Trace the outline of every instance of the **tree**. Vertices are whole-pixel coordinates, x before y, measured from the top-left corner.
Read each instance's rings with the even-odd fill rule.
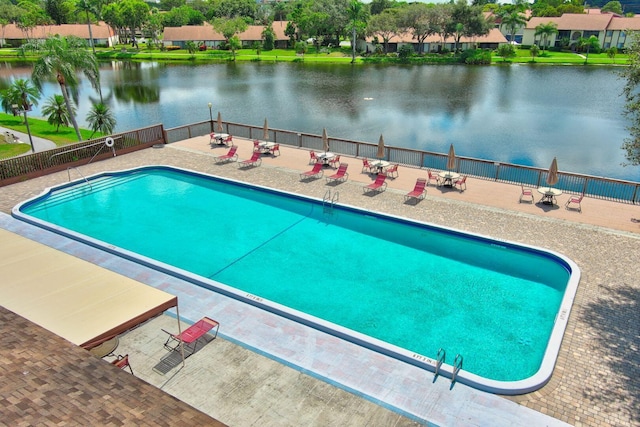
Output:
[[[460,41],[463,36],[469,38],[481,36],[488,34],[493,23],[484,18],[481,7],[477,6],[471,6],[467,5],[466,0],[458,0],[453,6],[451,10],[451,18],[447,25],[447,32],[454,35],[456,44],[456,50],[459,50]]]
[[[503,62],[506,62],[507,58],[511,58],[516,56],[516,54],[514,46],[510,44],[500,44],[498,47],[497,51],[497,55],[503,58]]]
[[[56,126],[56,132],[58,132],[60,125],[69,126],[70,122],[70,116],[66,106],[64,97],[62,95],[54,94],[48,98],[41,111],[42,114],[47,117],[47,120],[49,124]],[[72,114],[76,113],[75,108]]]
[[[434,5],[428,5],[424,3],[413,3],[400,10],[399,27],[404,28],[410,31],[413,37],[418,43],[418,53],[423,53],[424,40],[430,35],[436,33],[438,29],[435,24],[436,20],[435,8]]]
[[[72,6],[64,0],[44,0],[44,8],[47,14],[53,21],[56,25],[67,24],[68,22],[68,17],[72,11]]]
[[[630,134],[629,138],[625,139],[621,148],[625,151],[625,156],[630,165],[636,166],[640,165],[640,89],[640,49],[640,34],[634,32],[630,34],[631,42],[627,49],[628,59],[628,66],[623,68],[620,74],[626,81],[623,90],[626,103],[624,109],[624,115],[631,120],[631,125],[627,128]]]
[[[621,2],[617,1],[610,1],[603,6],[602,5],[601,12],[609,12],[614,13],[619,15],[623,15],[623,11],[622,7]]]
[[[535,29],[535,36],[541,36],[542,44],[543,51],[548,44],[548,39],[550,36],[558,33],[557,24],[550,22],[545,24],[539,24]]]
[[[510,37],[509,41],[511,42],[515,41],[515,33],[526,24],[526,19],[524,15],[517,11],[515,11],[503,16],[501,22],[507,29],[509,31]]]
[[[116,120],[110,108],[102,103],[93,104],[93,105],[86,117],[86,120],[93,132],[90,137],[91,138],[96,132],[100,132],[104,134],[112,134],[116,126]]]
[[[236,51],[242,47],[241,41],[237,35],[235,35],[228,39],[228,45],[232,52],[233,57],[233,61],[237,60],[236,59]]]
[[[216,18],[211,23],[215,30],[219,32],[224,36],[227,43],[229,43],[231,38],[236,35],[245,31],[248,27],[248,25],[243,18],[235,18],[231,19],[223,18]]]
[[[185,43],[185,47],[189,54],[194,55],[197,49],[197,46],[195,42],[190,40]]]
[[[1,29],[0,40],[0,48],[4,48],[5,31],[7,24],[18,22],[22,14],[24,13],[23,10],[9,2],[2,2],[0,5],[0,25]]]
[[[612,59],[612,62],[615,62],[615,57],[618,52],[617,48],[615,46],[610,48],[607,51],[607,56]]]
[[[263,45],[264,50],[269,51],[274,49],[275,45],[275,33],[273,29],[271,24],[270,24],[266,26],[265,27],[261,35],[262,35]]]
[[[530,48],[530,54],[532,58],[532,62],[535,62],[535,58],[539,55],[540,51],[539,47],[536,45],[532,45]]]
[[[150,8],[146,3],[141,0],[122,0],[116,5],[118,5],[121,18],[125,26],[129,28],[132,41],[135,43],[135,31],[142,28],[143,25],[149,17]]]
[[[69,88],[77,87],[78,83],[77,73],[82,72],[94,88],[99,88],[99,72],[96,58],[91,51],[86,50],[86,45],[83,40],[76,37],[62,37],[57,35],[47,38],[41,47],[44,53],[35,61],[31,78],[36,87],[40,89],[44,81],[51,77],[55,77],[59,85],[66,104],[69,115],[79,141],[83,140],[75,118],[69,94]],[[35,46],[28,42],[21,50],[22,55],[26,49],[31,49]]]
[[[85,15],[88,28],[89,35],[90,45],[94,54],[95,54],[95,49],[92,31],[90,13],[94,13],[95,9],[93,5],[90,0],[76,0],[76,13],[84,13]]]
[[[582,49],[586,49],[586,54],[584,64],[586,65],[588,61],[590,50],[599,50],[600,46],[598,38],[595,36],[591,36],[588,38],[581,37],[578,41],[578,46]]]
[[[32,105],[37,105],[40,95],[40,89],[25,79],[16,79],[10,87],[4,91],[0,92],[0,96],[3,109],[7,112],[12,111],[15,115],[17,112],[15,107],[23,113],[25,123],[29,137],[32,151],[35,153],[35,151],[29,125],[27,113],[31,110]]]
[[[352,37],[351,41],[352,49],[352,58],[351,63],[355,63],[356,49],[356,36],[358,31],[363,29],[366,24],[364,21],[364,4],[357,0],[351,0],[348,7],[349,26],[352,32]]]
[[[388,46],[389,40],[400,32],[397,21],[398,21],[397,11],[392,9],[388,9],[377,15],[372,15],[369,20],[367,26],[367,33],[371,36],[378,36],[383,39],[384,47],[384,54],[388,53]]]

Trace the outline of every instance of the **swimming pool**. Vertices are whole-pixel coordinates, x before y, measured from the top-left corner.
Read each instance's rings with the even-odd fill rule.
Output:
[[[465,358],[458,380],[494,392],[515,394],[541,387],[550,377],[580,274],[574,263],[559,254],[339,205],[330,207],[317,200],[172,168],[152,167],[92,176],[88,184],[83,181],[59,186],[14,208],[14,216],[73,237],[194,281],[201,285],[302,322],[408,362],[432,370],[438,348],[445,348],[450,362],[457,353]],[[442,373],[450,373],[452,368],[445,363]]]

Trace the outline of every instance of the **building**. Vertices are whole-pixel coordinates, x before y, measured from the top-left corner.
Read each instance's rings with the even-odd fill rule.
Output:
[[[450,36],[443,40],[440,34],[434,34],[427,37],[423,43],[422,51],[419,52],[419,44],[413,37],[411,33],[405,33],[397,36],[393,36],[389,41],[388,46],[388,52],[397,52],[400,47],[404,45],[410,45],[417,53],[424,53],[439,52],[445,49],[453,52],[456,48],[455,38]],[[487,35],[479,37],[462,37],[458,48],[465,50],[471,48],[495,49],[501,44],[507,43],[505,36],[496,28],[492,28]],[[375,51],[374,37],[370,37],[366,39],[366,44],[359,45],[359,48],[371,52]],[[377,37],[378,44],[383,45],[383,41]]]
[[[66,36],[75,36],[85,40],[90,44],[89,28],[87,24],[72,24],[54,25],[38,26],[28,29],[20,29],[16,24],[8,24],[0,28],[0,38],[4,46],[8,45],[17,47],[30,40],[45,40],[51,36],[55,35]],[[104,22],[99,22],[91,25],[91,30],[94,46],[104,46],[111,47],[118,43],[118,37],[113,29]]]
[[[203,44],[209,48],[218,49],[225,41],[225,37],[214,29],[209,23],[206,22],[202,25],[196,26],[164,27],[163,40],[165,46],[178,46],[181,48],[185,48],[187,42],[192,41],[198,44]],[[266,26],[249,26],[247,30],[238,35],[243,47],[250,47],[256,42],[262,42],[262,32]],[[275,39],[274,43],[276,48],[286,48],[289,38],[284,34],[287,24],[285,21],[276,21],[272,25],[275,35]]]

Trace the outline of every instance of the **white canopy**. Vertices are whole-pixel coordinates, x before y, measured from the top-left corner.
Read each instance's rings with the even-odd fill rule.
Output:
[[[91,348],[177,305],[177,297],[103,268],[0,228],[0,305],[33,322],[79,346]]]

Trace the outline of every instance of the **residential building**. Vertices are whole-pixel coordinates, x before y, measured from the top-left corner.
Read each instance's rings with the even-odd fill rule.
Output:
[[[20,29],[16,24],[8,24],[0,28],[0,37],[3,41],[3,46],[19,46],[28,40],[44,40],[53,35],[68,36],[75,36],[85,40],[89,43],[90,39],[88,25],[86,24],[71,24],[55,25],[37,26],[27,29]],[[94,46],[106,46],[111,47],[118,43],[118,38],[114,30],[104,22],[91,24],[91,30]]]

